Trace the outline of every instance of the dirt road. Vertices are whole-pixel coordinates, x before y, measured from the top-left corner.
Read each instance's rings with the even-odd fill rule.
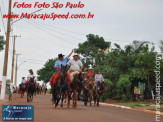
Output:
[[[34,105],[34,122],[154,122],[155,120],[155,116],[156,115],[147,113],[136,111],[130,110],[102,105],[100,107],[96,107],[92,106],[93,107],[87,106],[83,106],[83,102],[79,102],[78,107],[77,109],[73,109],[71,106],[68,110],[66,104],[64,104],[64,108],[60,108],[60,105],[59,107],[55,109],[50,100],[51,98],[51,96],[47,95],[38,95],[34,97],[33,103],[29,103],[33,105]],[[24,98],[20,98],[20,95],[16,95],[13,100],[12,102],[7,102],[7,104],[28,104],[26,101],[26,95]],[[0,122],[2,120],[0,117]],[[0,116],[1,117],[2,117],[1,115]]]

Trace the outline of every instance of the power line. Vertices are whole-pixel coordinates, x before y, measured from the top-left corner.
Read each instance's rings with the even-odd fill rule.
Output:
[[[54,30],[54,29],[55,28],[51,26],[48,27],[50,27],[51,27],[51,28],[50,28],[48,28],[50,30],[56,32],[65,36],[67,36],[76,40],[83,40],[83,41],[85,40],[81,39],[75,37],[61,32]],[[45,24],[41,24],[40,22],[36,23],[38,22],[34,23],[40,26],[41,25],[42,26],[46,26],[45,28],[47,28],[47,27]],[[33,20],[33,22],[34,22],[34,21]],[[52,27],[53,29],[52,28],[51,30]]]
[[[41,26],[36,26],[36,24],[34,24],[29,21],[28,20],[29,24],[30,24],[34,26],[34,27],[39,29],[39,30],[43,31],[52,36],[56,38],[58,38],[68,43],[68,42],[76,46],[77,46],[77,44],[70,42],[72,41],[66,40],[63,38],[56,35],[52,34],[47,31],[46,31],[41,28],[39,27]]]
[[[21,58],[21,59],[34,61],[42,62],[46,62],[47,61],[33,59],[23,58]]]
[[[35,24],[39,24],[38,23],[42,26],[47,26],[53,28],[59,29],[65,31],[73,33],[84,36],[87,36],[85,34],[74,32],[67,29],[65,29],[58,27],[50,25],[45,23],[40,22],[36,21],[38,22],[35,22]],[[55,31],[57,30],[50,29],[48,30],[52,30],[63,35],[66,35],[70,37],[75,39],[82,40],[82,39],[77,38],[63,33],[61,32]],[[123,43],[127,41],[119,40],[110,39],[104,38],[104,41],[106,39],[106,41],[110,41],[119,42],[123,42]],[[128,40],[127,42],[129,42]],[[34,21],[33,20],[33,22],[34,22]]]
[[[39,23],[43,25],[47,25],[47,26],[59,29],[65,31],[69,32],[80,35],[85,36],[85,34],[83,34],[76,32],[66,29],[65,29],[58,27],[47,24],[43,23],[37,21],[37,23]]]
[[[17,60],[19,61],[23,61],[29,63],[35,64],[44,65],[43,63],[38,63],[30,61],[22,60]]]

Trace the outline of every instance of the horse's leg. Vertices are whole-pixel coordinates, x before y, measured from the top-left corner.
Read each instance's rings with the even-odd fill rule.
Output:
[[[85,92],[84,100],[84,104],[86,107],[87,103],[87,94]]]
[[[75,104],[75,108],[77,108],[77,104],[78,98],[79,93],[77,91],[76,95]]]
[[[68,95],[68,92],[66,90],[65,94],[65,98],[64,103],[66,103],[66,99]]]
[[[61,96],[61,107],[63,107],[63,103],[65,95],[65,94],[64,90]]]
[[[94,105],[96,105],[96,96],[94,96]]]
[[[52,90],[52,104],[55,104],[55,99],[56,101],[55,96],[55,87],[53,85]]]
[[[91,102],[92,100],[91,93],[89,97],[90,106],[92,106]]]
[[[31,95],[31,103],[33,100],[33,92]]]
[[[97,101],[97,106],[99,106],[100,96],[98,94]]]
[[[56,94],[56,99],[55,108],[56,108],[58,104],[60,99],[59,96],[59,91],[57,91]]]
[[[24,95],[24,90],[22,93],[22,98]]]
[[[28,92],[27,97],[27,102],[30,102],[30,94]]]
[[[69,108],[70,102],[70,94],[68,90],[67,93],[67,97],[68,101],[67,104],[67,108]]]
[[[74,99],[75,101],[75,92],[72,92],[73,96],[72,97],[73,104],[72,105],[74,108],[75,103]]]

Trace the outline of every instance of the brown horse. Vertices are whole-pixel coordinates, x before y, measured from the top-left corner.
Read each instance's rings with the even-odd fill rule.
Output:
[[[73,105],[74,108],[77,108],[77,102],[80,94],[83,86],[82,79],[82,75],[80,72],[79,74],[75,74],[74,77],[74,78],[71,84],[71,89],[73,90],[69,91],[68,92],[68,102],[67,106],[69,109],[70,101],[71,97],[72,97]]]
[[[26,84],[24,83],[22,83],[19,85],[20,89],[19,89],[21,92],[21,99],[23,97],[25,92],[26,92]]]
[[[104,82],[100,83],[99,81],[96,85],[95,89],[94,90],[94,96],[93,94],[94,98],[94,105],[95,105],[99,106],[100,97],[104,94],[105,91],[106,93],[107,89],[107,84]]]
[[[91,77],[87,80],[89,80],[89,83],[86,83],[85,87],[83,88],[84,90],[84,105],[88,106],[87,105],[88,100],[89,98],[90,106],[92,106],[92,101],[95,87],[94,79],[95,78]]]

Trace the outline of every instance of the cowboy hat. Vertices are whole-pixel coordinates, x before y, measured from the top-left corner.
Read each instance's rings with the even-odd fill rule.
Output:
[[[64,57],[66,55],[58,54],[58,58]]]
[[[76,54],[75,52],[73,55],[74,58],[74,56],[78,56],[77,52]]]
[[[91,67],[90,65],[89,70],[93,70],[92,65]]]
[[[33,70],[31,69],[27,71],[32,71],[33,73]]]

